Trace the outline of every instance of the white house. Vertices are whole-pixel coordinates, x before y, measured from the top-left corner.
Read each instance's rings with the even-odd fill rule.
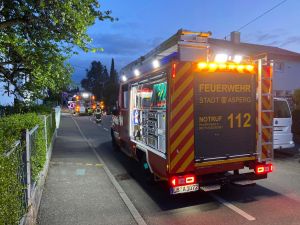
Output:
[[[261,54],[267,54],[267,58],[274,61],[273,88],[274,94],[277,96],[291,96],[294,90],[300,88],[300,54],[295,52],[289,51],[281,48],[269,46],[246,43],[240,42],[240,32],[232,32],[230,41],[225,40],[209,38],[210,47],[214,53],[226,53],[229,55],[233,55],[238,54],[246,56],[253,56]]]

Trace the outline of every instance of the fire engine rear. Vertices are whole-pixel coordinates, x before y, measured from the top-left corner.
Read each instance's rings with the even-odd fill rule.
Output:
[[[224,184],[233,183],[239,185],[246,185],[253,184],[258,179],[267,178],[267,174],[273,170],[271,162],[273,155],[272,135],[273,131],[272,124],[273,105],[272,100],[272,63],[265,58],[248,58],[244,61],[241,56],[220,54],[212,54],[208,41],[210,33],[194,32],[179,30],[176,34],[149,53],[126,66],[121,71],[123,81],[120,86],[118,111],[114,113],[111,132],[113,144],[118,147],[129,156],[135,158],[143,164],[144,168],[150,171],[156,179],[168,181],[171,193],[176,194],[200,190],[207,191],[220,189]]]

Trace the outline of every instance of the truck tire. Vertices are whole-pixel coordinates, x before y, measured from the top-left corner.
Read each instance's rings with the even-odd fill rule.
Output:
[[[146,159],[146,155],[143,151],[143,154],[139,163],[142,168],[143,174],[145,178],[146,184],[151,186],[155,184],[156,183],[154,179],[154,174],[151,173],[148,163]]]
[[[113,130],[111,128],[111,134],[112,142],[112,146],[115,151],[118,151],[120,147],[119,146],[115,138]]]

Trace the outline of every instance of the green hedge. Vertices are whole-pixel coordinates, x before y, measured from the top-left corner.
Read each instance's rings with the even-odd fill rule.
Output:
[[[19,221],[25,213],[26,209],[25,202],[21,199],[24,198],[23,192],[25,192],[25,187],[21,183],[18,176],[19,168],[21,161],[20,157],[23,151],[21,147],[15,150],[9,157],[3,157],[3,155],[0,155],[0,215],[0,224],[18,224]]]
[[[44,123],[41,117],[40,117],[35,113],[29,113],[25,114],[17,114],[10,116],[0,118],[0,190],[0,224],[16,224],[19,220],[23,212],[21,200],[23,187],[21,185],[18,177],[17,177],[19,162],[20,164],[20,154],[26,149],[22,148],[18,149],[9,157],[3,156],[17,140],[21,139],[22,132],[27,129],[31,129],[37,125],[39,126],[36,143],[36,151],[32,156],[32,176],[35,181],[38,177],[38,175],[42,169],[46,160],[46,156],[45,139],[43,133],[44,127]],[[25,146],[24,142],[21,146]]]
[[[16,106],[1,106],[0,104],[0,117],[2,116],[6,116],[16,114],[23,114],[27,113],[34,112],[38,114],[44,114],[42,115],[49,114],[53,111],[51,106],[47,105],[23,105],[20,104]]]

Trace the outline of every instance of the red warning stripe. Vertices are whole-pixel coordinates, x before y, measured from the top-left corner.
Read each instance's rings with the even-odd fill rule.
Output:
[[[173,173],[177,173],[179,168],[186,163],[187,158],[192,154],[195,154],[193,153],[194,147],[195,146],[191,146],[185,153],[178,162],[177,164],[173,165],[172,166],[171,170]]]
[[[180,91],[180,93],[176,100],[174,100],[174,102],[172,104],[172,108],[174,111],[176,107],[180,104],[182,104],[182,100],[184,97],[184,96],[188,94],[191,89],[193,89],[193,84],[192,82],[186,87],[185,88],[181,93]],[[188,100],[187,102],[189,102]]]
[[[177,71],[176,77],[172,80],[170,90],[171,90],[170,125],[169,136],[170,162],[170,173],[177,173],[180,171],[184,172],[185,168],[189,167],[193,161],[194,157],[194,113],[193,98],[194,93],[193,92],[194,80],[192,68],[193,68],[191,63],[179,63],[177,67]]]

